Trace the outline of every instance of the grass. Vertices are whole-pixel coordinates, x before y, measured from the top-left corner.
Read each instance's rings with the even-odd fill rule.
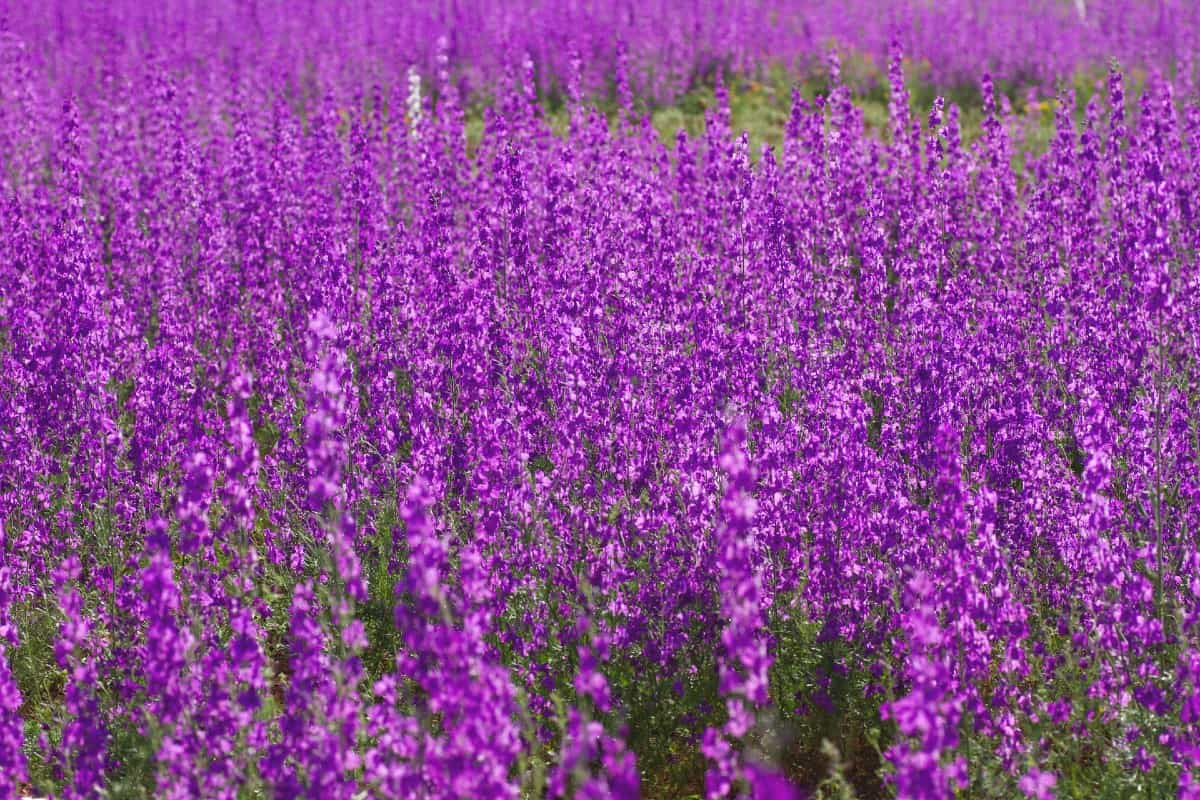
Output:
[[[734,135],[747,132],[752,159],[758,159],[765,144],[779,152],[791,110],[793,87],[810,103],[832,91],[828,68],[818,64],[800,73],[777,65],[756,76],[728,76],[724,82],[729,96],[731,124]],[[1017,80],[995,81],[997,95],[1007,99],[1015,116],[1029,120],[1016,159],[1045,152],[1053,138],[1058,95],[1068,92],[1074,94],[1076,125],[1083,124],[1087,102],[1106,82],[1106,69],[1079,71],[1072,80],[1053,87]],[[936,97],[943,96],[948,107],[957,106],[964,145],[968,145],[980,137],[984,118],[982,93],[978,84],[939,86],[929,81],[929,65],[905,61],[904,70],[911,114],[926,128],[928,114]],[[664,105],[642,98],[634,101],[634,115],[640,119],[647,117],[663,144],[673,152],[678,131],[683,130],[693,139],[704,133],[707,113],[717,106],[715,75]],[[885,140],[889,137],[889,111],[890,89],[885,72],[866,57],[849,57],[842,67],[842,79],[851,89],[853,103],[862,111],[865,129]],[[562,92],[554,86],[538,94],[544,118],[555,133],[565,137],[570,121],[570,112]],[[466,116],[468,153],[475,153],[484,132],[484,109],[494,105],[494,96],[481,96],[468,105]],[[1143,70],[1131,70],[1125,76],[1127,104],[1135,104],[1147,77]],[[620,110],[614,91],[592,102],[612,124],[619,118]]]

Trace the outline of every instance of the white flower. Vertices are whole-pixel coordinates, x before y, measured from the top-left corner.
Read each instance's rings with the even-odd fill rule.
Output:
[[[410,66],[408,73],[408,93],[406,103],[406,113],[411,135],[415,138],[420,138],[418,129],[422,114],[421,87],[421,81],[420,76],[415,67]]]

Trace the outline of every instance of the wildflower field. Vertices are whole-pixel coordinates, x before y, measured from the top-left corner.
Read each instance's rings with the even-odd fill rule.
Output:
[[[693,799],[1200,798],[1200,5],[1186,0],[600,0],[272,1],[0,0],[0,798]]]

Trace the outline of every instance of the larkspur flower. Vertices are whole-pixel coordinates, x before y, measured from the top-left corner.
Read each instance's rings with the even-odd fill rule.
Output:
[[[1200,767],[1198,366],[1200,138],[1195,4],[1092,0],[1084,13],[1042,0],[812,2],[584,3],[302,4],[192,4],[184,8],[56,0],[0,6],[0,797],[33,790],[76,798],[151,784],[162,797],[297,796],[636,797],[642,770],[697,768],[679,779],[714,796],[793,796],[807,736],[829,728],[884,750],[883,776],[899,797],[947,797],[979,774],[997,791],[1063,796],[1103,778],[1118,791],[1195,796]],[[711,90],[703,133],[660,136],[664,104],[691,116]],[[777,148],[735,127],[766,108],[782,122]],[[776,65],[806,69],[785,115]],[[1114,56],[1128,63],[1136,92],[1115,63],[1093,91],[1080,82]],[[871,115],[870,96],[888,97],[886,122]]]

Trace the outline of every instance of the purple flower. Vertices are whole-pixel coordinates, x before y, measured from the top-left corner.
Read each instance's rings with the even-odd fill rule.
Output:
[[[1018,782],[1019,787],[1026,796],[1040,800],[1053,800],[1055,795],[1053,790],[1057,780],[1055,774],[1032,768]]]

